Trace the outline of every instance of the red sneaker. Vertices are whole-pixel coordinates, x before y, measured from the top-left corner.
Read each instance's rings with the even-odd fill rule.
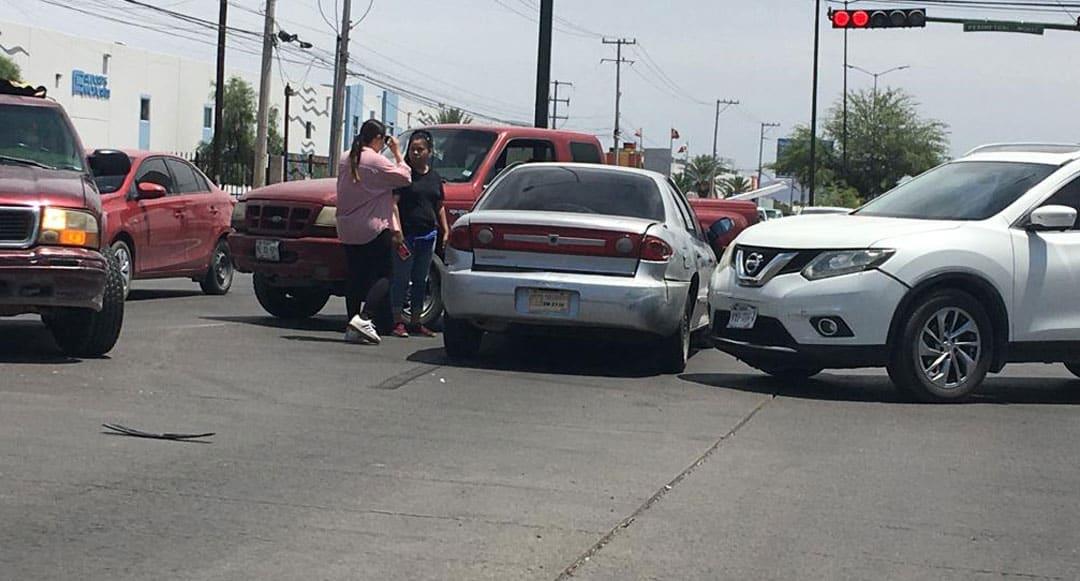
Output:
[[[404,323],[397,323],[392,331],[392,335],[396,337],[403,338],[408,338],[409,334],[407,329]]]
[[[414,332],[424,337],[433,338],[437,336],[437,334],[425,326],[419,325],[414,328]]]

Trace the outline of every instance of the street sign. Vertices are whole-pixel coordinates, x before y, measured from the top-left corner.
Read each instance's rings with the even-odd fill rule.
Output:
[[[996,32],[1019,33],[1040,35],[1044,34],[1045,27],[1041,24],[1018,22],[992,21],[965,21],[963,30],[966,32]]]

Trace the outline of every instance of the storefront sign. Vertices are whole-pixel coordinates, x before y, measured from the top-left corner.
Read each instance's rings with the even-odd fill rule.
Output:
[[[101,75],[97,75],[86,73],[80,70],[73,70],[72,75],[72,94],[76,96],[81,96],[98,99],[108,100],[111,95],[111,91],[108,86],[108,77]]]

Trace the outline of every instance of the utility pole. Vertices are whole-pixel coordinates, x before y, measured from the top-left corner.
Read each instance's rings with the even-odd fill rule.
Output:
[[[283,181],[289,181],[289,137],[290,115],[290,107],[291,97],[295,95],[295,91],[287,83],[284,92],[285,99],[284,110],[283,154]]]
[[[625,63],[633,65],[634,61],[623,59],[621,55],[623,45],[637,45],[636,39],[628,39],[622,38],[611,40],[604,38],[601,42],[606,45],[616,45],[617,49],[617,54],[616,59],[601,59],[601,63],[612,62],[616,63],[616,87],[615,110],[615,118],[613,134],[613,140],[615,159],[615,165],[619,166],[620,130],[621,77],[621,65]]]
[[[548,124],[551,65],[553,14],[553,0],[540,0],[539,37],[534,124],[538,128],[547,128]]]
[[[255,147],[254,188],[263,187],[267,182],[268,118],[272,57],[274,46],[274,15],[276,0],[266,0],[265,9],[264,28],[257,119],[257,131]]]
[[[716,110],[714,120],[714,135],[712,152],[713,166],[713,171],[710,182],[712,193],[715,194],[716,169],[718,158],[718,133],[719,117],[722,111],[720,105],[727,107],[741,104],[737,100],[719,99],[716,102]]]
[[[821,0],[815,0],[814,37],[812,94],[812,109],[810,133],[810,148],[809,189],[808,206],[814,206],[816,186],[816,145],[817,139],[816,132],[817,126],[818,78],[820,31]]]
[[[762,187],[761,185],[763,165],[763,148],[766,128],[780,127],[779,123],[763,123],[761,125],[761,133],[759,143],[759,160],[757,172],[758,189]]]
[[[225,86],[225,49],[228,0],[220,0],[218,31],[216,81],[215,92],[215,104],[212,151],[212,177],[215,182],[220,185],[222,181],[222,163],[224,131],[222,127]]]
[[[337,52],[335,60],[335,80],[333,94],[330,135],[330,143],[328,168],[330,177],[336,177],[338,169],[338,159],[343,149],[342,145],[344,93],[347,76],[349,53],[349,35],[351,27],[351,8],[352,0],[344,0],[341,29],[337,43]]]
[[[554,95],[550,100],[553,106],[551,118],[551,128],[556,129],[558,120],[567,120],[569,116],[558,116],[558,107],[559,103],[563,103],[569,107],[570,103],[570,98],[560,99],[558,96],[560,85],[573,87],[573,83],[555,80],[551,82],[554,87]]]

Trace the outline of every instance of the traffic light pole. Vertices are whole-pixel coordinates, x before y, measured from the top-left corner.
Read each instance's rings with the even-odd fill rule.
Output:
[[[540,0],[539,39],[537,67],[534,126],[538,128],[548,128],[548,121],[549,99],[551,68],[552,38],[553,16],[553,0]]]
[[[849,99],[848,78],[848,34],[849,30],[845,27],[844,32],[844,45],[843,92],[843,107],[842,130],[842,175],[845,180],[848,178],[848,103]],[[848,2],[845,0],[845,11],[848,7]]]
[[[816,144],[817,140],[816,131],[817,127],[818,93],[820,33],[821,0],[815,0],[814,39],[812,97],[812,109],[810,133],[810,148],[809,189],[808,206],[814,206],[816,187]]]

